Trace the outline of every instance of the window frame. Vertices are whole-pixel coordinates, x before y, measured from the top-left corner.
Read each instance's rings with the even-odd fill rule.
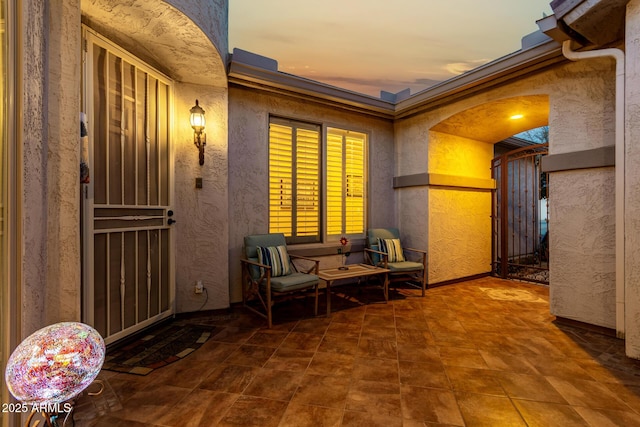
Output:
[[[369,131],[356,127],[347,127],[342,124],[328,123],[319,123],[311,120],[295,119],[269,113],[267,124],[267,191],[268,213],[267,224],[271,233],[271,168],[270,164],[271,146],[271,132],[270,127],[272,123],[280,125],[300,127],[304,129],[317,128],[319,132],[319,220],[317,236],[285,236],[287,243],[292,245],[303,244],[324,244],[338,242],[341,237],[346,237],[351,241],[365,238],[369,217],[369,201],[370,183],[369,150],[371,138]],[[362,233],[346,233],[344,228],[341,234],[328,234],[328,173],[327,169],[328,163],[328,138],[330,130],[341,132],[345,134],[352,132],[363,136],[363,173],[362,184],[363,198],[362,213],[363,228]],[[342,226],[345,227],[345,219],[346,207],[342,205]],[[343,151],[343,168],[345,155]]]
[[[341,237],[345,237],[351,241],[355,239],[365,239],[368,221],[369,205],[369,185],[370,179],[369,156],[370,136],[369,132],[353,127],[348,129],[341,125],[331,124],[326,123],[323,128],[323,146],[325,149],[325,154],[328,150],[328,142],[330,129],[343,133],[345,135],[352,133],[363,135],[363,175],[362,179],[363,205],[363,215],[362,213],[363,228],[362,233],[347,233],[344,227],[341,233],[337,234],[329,234],[328,225],[328,176],[327,167],[328,155],[323,156],[323,171],[325,171],[325,179],[323,183],[323,223],[325,226],[323,237],[323,242],[334,242],[339,241]],[[345,215],[347,210],[346,205],[342,205],[342,226],[345,227],[346,219]],[[347,199],[345,194],[346,190],[343,186],[343,200],[346,204]],[[343,168],[345,168],[345,154],[343,151],[342,156]]]

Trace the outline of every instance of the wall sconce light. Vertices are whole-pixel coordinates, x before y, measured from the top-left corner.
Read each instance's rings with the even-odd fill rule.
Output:
[[[194,143],[199,151],[199,164],[202,165],[204,164],[204,148],[206,144],[206,134],[204,133],[205,123],[205,111],[200,107],[197,99],[195,100],[195,106],[190,109],[190,122],[192,127],[194,131]]]

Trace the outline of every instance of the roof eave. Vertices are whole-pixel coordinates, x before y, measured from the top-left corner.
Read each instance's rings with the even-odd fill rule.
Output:
[[[245,62],[231,59],[228,74],[229,83],[287,95],[304,99],[310,99],[323,104],[389,119],[405,118],[436,107],[442,104],[470,96],[486,88],[503,84],[535,71],[566,61],[561,52],[561,45],[550,39],[525,50],[520,50],[460,75],[435,85],[399,102],[395,103],[278,71],[276,65],[264,66],[264,61],[257,61],[255,65],[249,61]]]

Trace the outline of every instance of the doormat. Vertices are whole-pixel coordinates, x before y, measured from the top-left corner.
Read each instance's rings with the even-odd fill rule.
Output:
[[[171,325],[152,330],[140,338],[121,347],[116,348],[106,354],[103,369],[113,371],[141,375],[146,375],[156,369],[182,359],[196,350],[209,339],[215,327],[188,324],[186,325]]]

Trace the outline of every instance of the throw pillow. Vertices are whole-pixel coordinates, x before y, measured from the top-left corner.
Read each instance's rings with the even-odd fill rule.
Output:
[[[284,276],[291,274],[289,259],[286,246],[265,247],[257,247],[258,261],[260,263],[271,267],[271,277]]]
[[[399,239],[382,239],[378,238],[378,244],[381,252],[385,252],[388,256],[388,262],[401,262],[405,261],[401,244]]]

